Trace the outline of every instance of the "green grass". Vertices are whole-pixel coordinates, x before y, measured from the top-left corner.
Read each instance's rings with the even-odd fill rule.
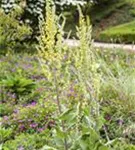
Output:
[[[102,32],[101,33],[99,37],[100,42],[101,41],[108,42],[118,42],[131,43],[135,42],[135,21],[132,21],[132,22],[124,24],[114,27],[108,29]]]

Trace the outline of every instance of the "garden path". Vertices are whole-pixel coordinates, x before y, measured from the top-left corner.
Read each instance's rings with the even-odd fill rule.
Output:
[[[113,48],[117,49],[121,49],[135,52],[135,45],[129,44],[120,44],[106,43],[95,42],[93,43],[94,47],[99,48],[104,48],[113,49]],[[69,40],[65,40],[65,42],[68,46],[75,47],[79,45],[79,40],[75,40],[67,39]]]

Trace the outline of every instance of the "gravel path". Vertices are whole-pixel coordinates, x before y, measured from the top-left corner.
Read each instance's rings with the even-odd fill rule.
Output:
[[[135,45],[127,44],[119,44],[105,43],[94,42],[94,47],[101,48],[105,48],[114,49],[112,48],[117,49],[121,49],[135,52]],[[68,46],[75,47],[79,45],[79,41],[78,40],[74,40],[68,39],[69,40],[65,40],[65,42]]]

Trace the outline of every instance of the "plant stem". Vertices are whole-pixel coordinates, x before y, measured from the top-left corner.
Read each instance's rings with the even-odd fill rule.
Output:
[[[55,83],[56,96],[58,96],[56,98],[58,109],[60,116],[62,113],[61,104],[60,103],[59,90],[59,86],[57,80],[56,73],[54,76],[55,82]],[[68,139],[64,138],[64,144],[65,150],[68,150],[68,147],[67,140]],[[62,121],[62,129],[65,134],[65,130],[64,121]]]

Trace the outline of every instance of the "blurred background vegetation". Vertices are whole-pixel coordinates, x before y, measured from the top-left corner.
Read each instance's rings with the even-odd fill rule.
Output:
[[[54,0],[54,2],[56,6],[57,13],[58,15],[62,14],[66,19],[65,31],[65,35],[67,35],[72,30],[71,34],[70,38],[71,38],[75,37],[76,27],[76,26],[78,22],[78,16],[77,7],[78,3],[82,7],[84,15],[86,15],[90,17],[92,25],[93,25],[93,30],[92,37],[93,37],[95,41],[103,42],[124,43],[134,43],[135,41],[135,28],[134,30],[135,22],[134,23],[135,15],[135,0],[92,0],[94,1],[88,0]],[[36,36],[40,35],[39,30],[39,20],[43,17],[45,17],[45,9],[46,1],[44,0],[1,0],[0,5],[1,11],[3,10],[4,11],[6,15],[2,14],[0,15],[2,16],[0,20],[4,27],[4,23],[7,24],[8,26],[7,21],[3,22],[3,20],[8,20],[4,18],[6,18],[12,14],[16,7],[20,12],[19,15],[15,17],[16,21],[20,25],[21,23],[21,25],[22,31],[24,29],[22,26],[29,26],[30,28],[30,32],[25,31],[27,34],[18,42],[24,42],[29,41],[29,44],[35,42],[36,40]],[[14,21],[9,21],[9,25],[15,22],[15,19]],[[115,31],[115,33],[112,33],[114,29],[118,28]],[[3,46],[1,42],[0,47],[4,47]],[[4,37],[4,33],[0,32]],[[17,31],[18,35],[19,34],[21,33]],[[8,29],[7,31],[10,32]],[[16,40],[18,41],[17,37]],[[117,28],[112,28],[115,27]]]

